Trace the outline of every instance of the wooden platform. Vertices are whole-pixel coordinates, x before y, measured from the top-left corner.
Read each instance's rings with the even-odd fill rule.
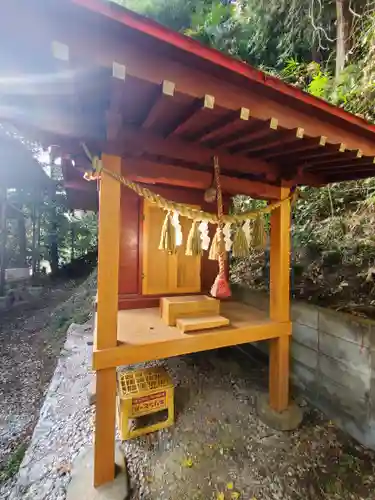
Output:
[[[270,320],[265,312],[244,304],[232,301],[234,302],[223,302],[221,308],[221,315],[228,318],[230,322],[230,326],[195,332],[183,333],[176,327],[167,326],[161,319],[159,308],[124,310],[118,312],[118,347],[101,350],[93,350],[93,363],[94,369],[101,369],[144,361],[174,356],[249,342],[274,338],[285,335],[291,335],[291,322],[278,323]]]

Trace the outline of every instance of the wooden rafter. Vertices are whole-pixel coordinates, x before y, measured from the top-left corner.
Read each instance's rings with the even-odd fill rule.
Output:
[[[207,114],[211,113],[214,108],[215,101],[213,97],[209,95],[206,95],[202,98],[194,100],[190,108],[187,112],[185,117],[170,130],[169,135],[174,136],[183,136],[187,135],[189,140],[194,140],[191,131],[191,126],[195,124]]]
[[[278,127],[278,134],[267,137],[259,144],[255,144],[247,149],[247,153],[256,154],[256,156],[261,157],[265,156],[275,150],[277,151],[281,146],[283,147],[288,146],[303,138],[304,132],[302,128],[299,128],[291,130],[280,130],[280,127]]]
[[[147,131],[139,130],[138,128],[128,126],[122,128],[121,135],[116,142],[116,149],[123,147],[122,153],[131,153],[133,148],[142,147],[144,151],[158,155],[163,155],[172,158],[181,159],[204,165],[211,165],[213,156],[219,156],[223,168],[232,169],[235,165],[235,171],[256,174],[262,174],[271,178],[276,178],[278,171],[275,165],[253,158],[249,158],[239,155],[231,154],[219,148],[213,149],[200,145],[194,145],[194,147],[188,142],[173,137],[165,139]]]
[[[154,101],[148,110],[145,117],[142,121],[142,128],[147,129],[152,128],[159,119],[162,118],[164,112],[166,108],[169,104],[170,99],[174,96],[175,88],[175,84],[165,79],[162,84],[158,88]]]
[[[290,145],[287,149],[282,147],[276,152],[271,152],[268,154],[262,155],[262,158],[267,159],[274,160],[284,157],[296,154],[294,153],[304,152],[316,149],[320,147],[324,147],[326,143],[326,137],[322,136],[323,137],[312,138],[303,140],[294,145]]]
[[[229,147],[230,152],[236,153],[237,152],[246,153],[247,149],[249,149],[263,139],[273,135],[272,132],[277,131],[277,120],[271,119],[261,124],[258,129],[252,132],[246,137],[243,138],[239,141],[235,141],[231,143],[226,145],[226,147],[230,146]]]
[[[245,108],[239,109],[241,110],[233,111],[224,116],[212,125],[198,132],[196,139],[200,142],[210,146],[212,146],[219,137],[224,136],[229,133],[233,132],[233,129],[237,123],[245,122],[249,120],[249,110]]]

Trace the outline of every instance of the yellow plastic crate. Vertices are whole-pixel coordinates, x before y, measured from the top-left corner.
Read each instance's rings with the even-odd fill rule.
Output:
[[[174,423],[174,389],[172,381],[167,372],[161,367],[155,368],[148,368],[140,370],[118,373],[118,394],[117,398],[118,416],[118,425],[120,432],[121,439],[125,440],[137,437],[169,426]],[[154,413],[168,409],[168,419],[145,427],[130,430],[130,419],[134,419],[145,415]]]

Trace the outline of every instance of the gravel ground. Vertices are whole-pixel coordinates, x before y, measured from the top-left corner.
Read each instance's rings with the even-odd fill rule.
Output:
[[[91,301],[92,293],[92,286],[81,285],[77,290],[76,283],[70,282],[47,289],[39,300],[3,314],[0,319],[0,480],[0,484],[10,482],[21,461],[39,417],[39,413],[62,347],[65,341],[67,327],[76,316],[80,320],[87,316],[87,303]],[[95,282],[95,275],[88,283]]]
[[[13,481],[4,483],[0,489],[0,498],[11,500],[64,500],[66,496],[66,488],[70,480],[70,475],[73,461],[82,448],[92,442],[93,408],[89,408],[87,395],[93,376],[89,368],[91,357],[92,324],[83,325],[72,324],[69,328],[66,341],[50,385],[41,411],[39,420],[35,428],[30,445],[25,455],[17,476]]]
[[[148,364],[163,364],[175,381],[176,425],[171,428],[121,444],[126,456],[132,489],[132,500],[234,500],[239,498],[249,500],[337,500],[375,500],[375,454],[355,443],[317,412],[304,404],[305,418],[301,428],[294,432],[280,433],[272,430],[259,421],[255,412],[255,401],[258,394],[266,389],[267,368],[258,361],[246,357],[235,348],[207,352]],[[74,458],[82,448],[90,445],[92,438],[92,412],[84,396],[92,376],[89,371],[90,351],[88,331],[74,327],[70,332],[42,410],[41,418],[15,484],[0,491],[0,498],[36,500],[64,500]]]
[[[255,413],[255,401],[258,393],[266,390],[267,368],[254,360],[243,357],[236,348],[208,352],[167,360],[163,363],[172,375],[176,385],[176,427],[123,444],[132,479],[133,499],[205,500],[210,499],[223,500],[241,498],[248,500],[342,499],[346,500],[375,499],[375,454],[355,443],[318,412],[304,405],[305,415],[303,425],[297,431],[286,433],[276,432],[260,422]]]

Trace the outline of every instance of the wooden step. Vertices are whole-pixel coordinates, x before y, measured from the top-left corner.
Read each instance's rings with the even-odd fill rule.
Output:
[[[160,303],[161,317],[166,324],[170,326],[176,326],[176,318],[195,317],[201,315],[218,315],[220,312],[220,301],[211,297],[203,295],[191,295],[189,296],[184,296],[164,297],[160,299]]]
[[[177,318],[176,323],[178,328],[184,333],[194,331],[204,330],[209,329],[216,328],[229,325],[229,319],[219,315],[213,315],[209,316],[202,316],[181,318]]]

